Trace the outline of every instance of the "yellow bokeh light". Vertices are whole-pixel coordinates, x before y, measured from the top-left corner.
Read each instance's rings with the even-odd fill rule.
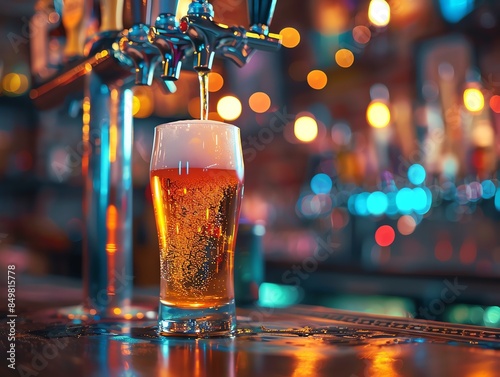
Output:
[[[371,23],[378,27],[383,27],[388,25],[390,21],[390,14],[391,12],[389,4],[384,0],[371,0],[368,11],[368,17]]]
[[[317,90],[323,89],[326,86],[327,82],[327,76],[323,71],[319,70],[312,70],[307,76],[307,81],[310,87]]]
[[[354,61],[354,55],[351,50],[345,49],[339,49],[335,54],[335,60],[338,65],[343,68],[346,68],[351,67]]]
[[[265,93],[263,92],[254,92],[249,98],[249,105],[252,110],[257,113],[263,113],[270,109],[271,104],[271,100],[269,96]]]
[[[132,115],[137,118],[146,118],[150,116],[153,112],[154,108],[154,102],[153,93],[150,87],[144,86],[137,86],[132,89],[133,94],[132,105]]]
[[[2,81],[2,86],[3,90],[10,94],[20,95],[27,91],[29,86],[29,82],[27,76],[23,74],[14,73],[10,73],[5,75]]]
[[[479,89],[475,88],[469,88],[464,91],[463,96],[464,105],[468,111],[473,112],[477,112],[481,111],[484,107],[484,97],[482,93]]]
[[[370,125],[375,128],[384,128],[390,123],[391,117],[390,111],[388,107],[385,103],[378,101],[372,101],[368,106],[366,114],[367,120]]]
[[[234,120],[238,118],[241,114],[242,110],[242,106],[240,100],[233,96],[226,96],[221,98],[217,104],[217,111],[222,118],[226,120]]]
[[[113,313],[116,315],[120,315],[122,311],[121,310],[120,308],[116,307],[113,309]]]
[[[209,92],[215,92],[219,91],[222,87],[224,83],[224,80],[221,74],[211,71],[208,76],[209,78],[208,83],[208,88]]]
[[[295,28],[291,27],[286,27],[280,31],[280,35],[282,39],[282,45],[288,48],[293,48],[297,46],[300,42],[300,34]]]
[[[297,118],[294,124],[294,134],[297,139],[304,142],[311,142],[317,137],[318,133],[318,126],[316,120],[309,116],[302,116]]]

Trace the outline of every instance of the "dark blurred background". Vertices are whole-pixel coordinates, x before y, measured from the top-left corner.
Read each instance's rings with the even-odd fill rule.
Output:
[[[259,296],[262,304],[285,306],[301,302],[353,310],[500,327],[500,197],[498,176],[500,147],[500,3],[493,0],[317,0],[311,1],[281,0],[277,6],[271,30],[281,33],[284,46],[278,54],[257,52],[243,69],[218,60],[211,76],[210,118],[229,121],[241,127],[246,173],[242,218],[259,226],[266,269]],[[14,263],[28,275],[81,278],[82,238],[82,92],[55,99],[52,108],[39,109],[30,98],[30,90],[64,67],[64,31],[54,2],[25,0],[13,2],[1,1],[0,13],[0,264]],[[157,242],[148,181],[153,126],[167,121],[199,117],[199,95],[196,74],[186,68],[177,82],[175,93],[165,94],[156,86],[134,88],[134,282],[137,287],[157,286],[159,279]],[[248,25],[245,1],[214,0],[215,19],[228,24]],[[49,14],[48,20],[38,23],[40,15]]]

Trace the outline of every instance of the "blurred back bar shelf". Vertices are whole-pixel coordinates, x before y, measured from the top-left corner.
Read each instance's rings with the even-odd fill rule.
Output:
[[[492,0],[346,1],[278,1],[273,27],[281,31],[284,47],[279,54],[259,53],[242,69],[216,59],[211,79],[209,119],[228,120],[241,128],[246,175],[242,219],[266,226],[263,244],[266,272],[260,291],[260,303],[283,307],[300,302],[339,308],[500,327],[500,184],[498,180],[500,148],[500,3]],[[82,205],[82,95],[52,99],[59,105],[47,110],[36,109],[28,97],[29,90],[59,73],[64,34],[58,19],[50,18],[51,64],[38,78],[31,76],[29,40],[25,26],[35,10],[34,2],[24,1],[0,8],[0,27],[7,38],[0,39],[0,50],[15,52],[2,57],[0,72],[0,265],[14,255],[27,273],[35,275],[55,274],[79,278],[81,273]],[[134,222],[134,283],[144,288],[159,284],[159,264],[148,172],[154,126],[171,120],[199,117],[199,94],[196,73],[185,71],[183,79],[175,82],[176,90],[166,95],[156,83],[149,87],[134,86],[134,144],[133,148]],[[211,2],[225,24],[246,24],[245,17],[222,0]]]

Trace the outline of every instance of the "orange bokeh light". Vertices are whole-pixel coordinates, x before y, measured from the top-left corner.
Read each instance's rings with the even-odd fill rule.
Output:
[[[319,70],[312,70],[307,76],[307,81],[310,87],[317,90],[323,89],[326,85],[328,80],[326,75],[323,71]]]
[[[270,109],[271,104],[271,100],[270,98],[266,93],[262,92],[255,92],[250,96],[249,101],[249,105],[252,110],[257,113],[263,113]]]

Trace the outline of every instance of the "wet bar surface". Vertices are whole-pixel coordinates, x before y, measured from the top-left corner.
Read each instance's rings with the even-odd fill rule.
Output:
[[[318,307],[299,306],[285,309],[255,307],[238,310],[239,332],[232,338],[198,339],[168,338],[156,336],[155,322],[150,313],[141,320],[122,321],[118,320],[94,321],[67,320],[57,315],[52,308],[68,299],[68,291],[74,299],[79,296],[73,290],[54,286],[47,292],[47,286],[40,285],[29,289],[20,287],[19,298],[23,303],[16,321],[16,370],[10,370],[4,357],[1,376],[11,376],[246,376],[345,376],[349,377],[376,376],[384,377],[403,376],[497,376],[500,369],[500,329],[475,327],[347,312]],[[0,335],[4,350],[9,327],[4,316]],[[153,297],[143,297],[142,303],[152,309],[155,302]],[[29,304],[30,298],[39,298]]]

